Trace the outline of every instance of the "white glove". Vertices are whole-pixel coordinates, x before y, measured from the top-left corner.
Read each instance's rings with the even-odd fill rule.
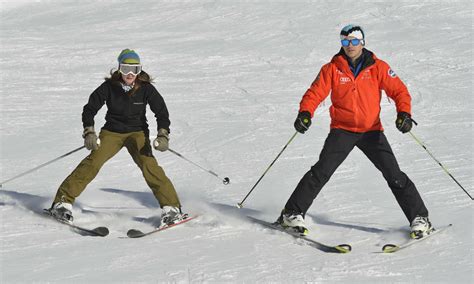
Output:
[[[162,128],[158,130],[157,138],[155,139],[153,143],[153,147],[157,150],[163,152],[168,150],[169,146],[169,134],[167,130]]]
[[[97,136],[96,134],[93,126],[88,126],[90,127],[85,127],[84,130],[82,137],[84,138],[84,143],[85,147],[89,150],[96,150],[99,148],[100,144],[100,140]]]

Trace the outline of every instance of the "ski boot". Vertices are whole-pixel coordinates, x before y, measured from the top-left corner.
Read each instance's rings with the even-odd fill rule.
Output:
[[[72,205],[73,204],[63,202],[59,202],[57,203],[53,203],[52,207],[51,208],[47,210],[51,216],[58,220],[58,221],[70,224],[73,224]]]
[[[289,211],[285,209],[283,209],[281,214],[277,221],[275,222],[277,223],[282,227],[287,230],[290,230],[295,232],[301,235],[307,235],[309,232],[307,228],[306,227],[304,219],[303,214],[298,212],[293,211]]]
[[[425,237],[425,236],[430,234],[434,229],[431,224],[431,223],[428,218],[429,217],[416,216],[411,223],[411,230],[410,237],[414,239],[419,239]]]
[[[160,227],[167,226],[178,223],[179,222],[187,218],[188,218],[188,214],[184,214],[182,213],[180,208],[171,206],[163,206],[162,211]]]

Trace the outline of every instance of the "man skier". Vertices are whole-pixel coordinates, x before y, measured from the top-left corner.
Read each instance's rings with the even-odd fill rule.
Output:
[[[364,31],[360,26],[348,25],[340,31],[341,48],[331,61],[323,66],[316,78],[301,100],[299,112],[293,127],[302,134],[309,128],[315,109],[331,93],[332,106],[330,107],[331,129],[325,142],[318,161],[303,177],[290,197],[277,221],[284,227],[289,227],[303,234],[307,234],[304,218],[313,201],[338,167],[355,147],[361,150],[382,174],[411,226],[411,238],[420,238],[430,233],[433,229],[428,218],[428,211],[414,184],[400,168],[383,131],[379,115],[381,110],[380,103],[382,90],[395,102],[398,115],[395,122],[397,129],[403,133],[409,132],[412,126],[411,111],[411,97],[406,87],[387,63],[377,58],[374,53],[366,49]]]

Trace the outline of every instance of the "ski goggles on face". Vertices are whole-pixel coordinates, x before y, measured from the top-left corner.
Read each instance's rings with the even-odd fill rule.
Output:
[[[132,74],[133,75],[138,75],[142,70],[142,65],[136,64],[120,64],[119,67],[119,72],[124,75]]]
[[[341,40],[341,45],[345,47],[348,47],[350,43],[354,46],[355,46],[359,45],[362,41],[362,40],[355,38],[353,39],[345,39]]]

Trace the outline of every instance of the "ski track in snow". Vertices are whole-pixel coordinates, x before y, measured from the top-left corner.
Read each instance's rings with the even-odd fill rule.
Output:
[[[383,96],[381,118],[388,138],[402,168],[416,184],[429,210],[434,225],[454,224],[450,231],[395,254],[375,254],[385,243],[402,241],[407,236],[408,224],[381,176],[360,151],[354,150],[328,183],[313,204],[306,217],[312,236],[327,244],[352,243],[353,252],[343,255],[324,254],[282,233],[272,231],[247,221],[246,214],[274,221],[300,178],[316,161],[329,129],[328,99],[316,111],[311,130],[295,139],[240,209],[236,207],[291,136],[299,101],[319,70],[339,50],[338,33],[343,25],[353,21],[365,27],[368,47],[380,58],[387,61],[407,85],[412,95],[414,118],[420,123],[413,131],[471,194],[473,181],[472,3],[466,1],[409,3],[405,2],[312,2],[170,2],[142,3],[131,6],[112,2],[65,3],[57,1],[2,1],[0,5],[1,76],[1,177],[5,180],[82,145],[80,115],[89,95],[116,64],[116,56],[122,48],[134,48],[141,55],[145,70],[155,77],[155,85],[167,102],[172,121],[170,147],[191,160],[232,180],[227,187],[214,177],[170,153],[154,153],[176,187],[186,211],[201,215],[185,225],[141,239],[126,239],[128,229],[150,230],[158,221],[159,206],[130,157],[124,150],[109,161],[76,202],[74,212],[76,224],[87,227],[108,226],[111,234],[105,238],[79,236],[64,226],[41,216],[42,209],[49,206],[58,186],[87,153],[83,150],[26,176],[7,183],[0,191],[0,282],[149,283],[163,282],[182,283],[304,283],[313,282],[374,283],[412,282],[473,283],[472,202],[409,135],[402,135],[394,128],[395,106]],[[104,124],[105,106],[96,116],[96,127]],[[153,114],[148,114],[152,136],[156,134]]]

